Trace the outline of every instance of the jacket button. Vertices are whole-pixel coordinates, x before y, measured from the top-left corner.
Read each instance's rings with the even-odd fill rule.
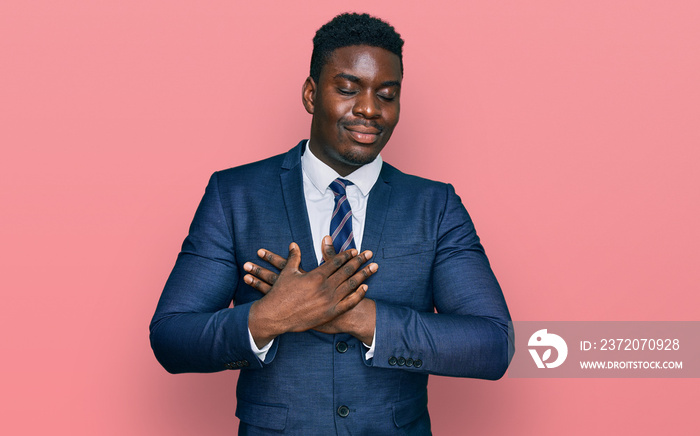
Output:
[[[340,353],[344,353],[348,350],[348,346],[346,342],[341,341],[337,343],[335,349]]]
[[[226,363],[225,366],[227,369],[233,369],[235,368],[235,364],[233,363]]]
[[[247,367],[249,366],[249,362],[246,360],[242,360],[240,364],[243,367]]]
[[[414,361],[414,365],[416,368],[420,368],[421,367],[423,363],[422,360],[418,359],[417,359],[415,360]]]
[[[401,366],[405,365],[406,361],[404,357],[399,357],[397,362],[399,366]]]
[[[344,418],[348,416],[350,411],[348,407],[343,405],[337,409],[337,413],[339,416]]]
[[[394,366],[396,365],[397,361],[396,357],[392,356],[393,357],[390,357],[388,361],[389,365]]]
[[[414,362],[412,358],[407,358],[405,362],[405,364],[408,368],[409,367],[413,366]]]

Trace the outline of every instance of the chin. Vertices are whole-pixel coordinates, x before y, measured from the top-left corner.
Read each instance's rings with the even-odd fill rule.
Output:
[[[362,166],[371,163],[377,157],[378,153],[351,153],[344,153],[341,157],[344,162],[351,165],[356,166]]]
[[[354,143],[349,146],[342,149],[339,157],[344,163],[356,166],[362,166],[371,163],[378,155],[383,148],[383,144],[376,143],[372,144],[354,144]]]

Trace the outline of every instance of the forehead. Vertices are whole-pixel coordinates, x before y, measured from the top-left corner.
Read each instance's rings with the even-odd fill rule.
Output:
[[[321,73],[321,81],[325,79],[331,80],[339,74],[351,75],[364,80],[384,82],[389,81],[400,82],[402,77],[401,68],[401,61],[397,55],[385,49],[377,47],[364,45],[354,45],[339,48],[334,50],[328,61],[323,67]]]

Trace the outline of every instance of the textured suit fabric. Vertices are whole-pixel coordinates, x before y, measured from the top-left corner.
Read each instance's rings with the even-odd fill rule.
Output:
[[[260,262],[255,252],[261,247],[286,256],[290,242],[297,242],[302,252],[302,268],[308,271],[317,266],[304,200],[300,160],[304,140],[289,152],[254,163],[215,173],[210,180],[151,322],[151,343],[157,359],[170,372],[212,372],[241,367],[238,383],[236,415],[240,418],[239,434],[431,434],[427,407],[427,374],[496,379],[503,375],[513,353],[512,329],[507,306],[470,218],[452,186],[404,174],[385,162],[369,197],[362,249],[372,250],[380,271],[368,279],[367,297],[376,301],[376,350],[373,358],[365,361],[363,344],[348,334],[328,335],[312,331],[279,335],[263,362],[259,361],[250,348],[247,328],[250,305],[262,294],[243,283],[245,261]],[[337,411],[343,405],[350,411],[344,418]],[[345,352],[335,346],[341,342],[348,346]]]

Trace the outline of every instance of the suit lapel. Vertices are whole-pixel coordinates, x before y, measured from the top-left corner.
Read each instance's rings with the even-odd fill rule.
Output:
[[[388,211],[388,207],[390,196],[392,189],[388,179],[388,169],[386,164],[383,164],[383,168],[377,181],[370,192],[368,201],[364,232],[361,250],[370,250],[377,256],[382,234]]]
[[[285,156],[280,174],[280,178],[284,202],[291,231],[293,241],[299,245],[302,255],[302,261],[301,266],[305,271],[309,271],[315,268],[318,264],[315,253],[306,206],[303,188],[303,179],[300,160],[305,141],[302,141]],[[286,257],[287,253],[277,253]]]

